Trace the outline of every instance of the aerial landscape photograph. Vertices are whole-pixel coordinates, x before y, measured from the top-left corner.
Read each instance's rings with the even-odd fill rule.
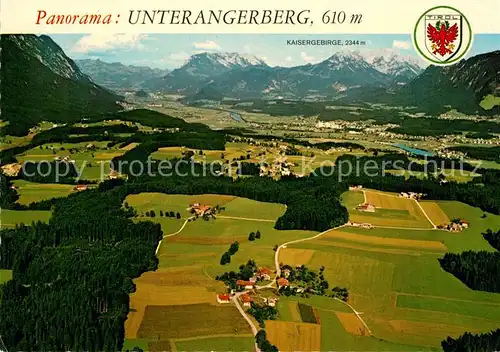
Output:
[[[454,46],[458,27],[439,21],[426,24],[429,56],[449,61],[458,49],[465,53],[449,66],[425,62],[410,34],[318,35],[267,34],[1,34],[0,100],[0,351],[284,351],[408,351],[481,352],[500,351],[500,34],[475,34],[469,48]]]

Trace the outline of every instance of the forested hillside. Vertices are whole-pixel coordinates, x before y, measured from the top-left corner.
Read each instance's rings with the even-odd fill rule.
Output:
[[[18,36],[12,35],[1,35],[0,44],[2,49],[0,73],[1,77],[2,111],[2,119],[9,121],[9,125],[2,129],[2,134],[21,136],[26,135],[29,129],[41,121],[47,121],[63,123],[70,122],[80,122],[83,118],[94,119],[103,119],[103,116],[120,110],[121,108],[117,103],[120,97],[96,85],[80,72],[76,66],[50,38],[45,36],[41,39],[33,35]],[[45,50],[50,50],[53,58],[57,54],[59,61],[48,62],[49,66],[43,64],[40,60]],[[74,73],[63,76],[60,67],[64,63],[68,63],[64,68],[71,67]],[[38,56],[35,47],[42,55]],[[22,45],[27,42],[26,47]]]

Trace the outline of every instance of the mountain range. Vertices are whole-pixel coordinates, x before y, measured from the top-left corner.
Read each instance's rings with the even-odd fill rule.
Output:
[[[83,71],[92,77],[94,81],[109,87],[124,87],[123,82],[130,82],[128,88],[136,88],[189,95],[204,94],[209,91],[227,96],[240,97],[264,97],[278,95],[295,98],[311,95],[320,95],[333,96],[348,89],[360,86],[388,86],[396,83],[404,84],[419,74],[423,70],[413,58],[403,56],[391,50],[375,52],[366,51],[338,52],[320,63],[289,67],[271,67],[263,60],[255,56],[235,53],[210,53],[206,52],[193,55],[180,67],[166,74],[151,78],[150,72],[141,78],[131,74],[126,66],[121,67],[121,76],[108,74],[112,65],[118,67],[119,64],[108,64],[98,60],[77,61]]]
[[[21,135],[26,135],[29,128],[42,121],[64,122],[81,120],[83,118],[91,118],[117,111],[121,109],[119,102],[121,97],[94,83],[91,78],[84,74],[79,68],[49,36],[23,35],[1,35],[0,43],[2,49],[0,74],[1,74],[2,120],[9,121],[8,125],[2,129],[2,134]]]
[[[167,75],[170,70],[159,69],[142,66],[125,65],[119,62],[108,63],[98,59],[85,59],[81,60],[74,60],[83,73],[91,77],[95,83],[112,90],[129,89],[140,89],[144,84],[150,80]]]
[[[375,103],[414,108],[414,110],[438,114],[454,108],[465,113],[490,115],[500,113],[499,103],[490,110],[485,110],[479,105],[485,96],[492,96],[492,101],[500,101],[500,50],[475,56],[448,67],[429,66],[424,71],[413,61],[390,52],[379,55],[356,52],[338,52],[322,62],[292,67],[271,67],[257,57],[247,55],[216,53],[204,53],[193,55],[184,65],[170,72],[146,68],[127,68],[119,64],[108,64],[101,61],[78,63],[95,68],[90,77],[71,59],[49,36],[23,35],[1,35],[1,87],[2,105],[1,118],[9,123],[2,128],[1,134],[27,135],[28,129],[42,121],[69,123],[85,120],[102,120],[111,114],[123,109],[124,98],[94,82],[105,82],[108,87],[127,86],[134,78],[142,89],[185,94],[187,103],[202,99],[221,100],[225,97],[248,98],[332,99],[338,104],[365,103]],[[110,74],[109,65],[125,74]],[[115,82],[113,77],[119,77]]]

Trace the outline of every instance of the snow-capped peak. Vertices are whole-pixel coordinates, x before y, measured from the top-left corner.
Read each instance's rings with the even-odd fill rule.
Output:
[[[365,67],[370,66],[382,73],[395,76],[405,75],[416,76],[423,70],[418,59],[409,55],[401,55],[398,51],[391,49],[380,49],[378,50],[349,50],[339,51],[326,60],[332,69],[338,68],[342,66],[348,66]]]
[[[228,68],[241,67],[253,66],[260,65],[266,65],[266,63],[261,59],[255,56],[251,55],[235,53],[211,53],[206,52],[197,54],[190,57],[189,61],[191,62],[197,60],[201,58],[206,58],[210,60],[214,63],[221,65]]]

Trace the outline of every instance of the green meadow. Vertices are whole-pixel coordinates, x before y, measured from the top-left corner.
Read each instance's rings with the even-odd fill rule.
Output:
[[[324,236],[318,239],[289,245],[287,250],[306,249],[313,253],[303,264],[316,269],[325,265],[325,277],[331,286],[348,287],[350,297],[349,301],[362,315],[376,339],[350,335],[344,338],[340,335],[330,338],[333,334],[322,336],[322,347],[324,338],[332,340],[324,343],[334,350],[410,350],[417,346],[421,348],[439,348],[440,342],[448,336],[458,336],[466,331],[485,332],[495,329],[500,323],[500,294],[471,290],[455,277],[441,269],[438,260],[446,251],[457,252],[468,250],[493,250],[481,235],[487,228],[500,229],[500,216],[487,213],[485,218],[481,209],[471,207],[462,203],[449,201],[437,202],[450,219],[463,218],[470,222],[470,227],[462,232],[454,233],[441,230],[421,230],[380,228],[366,229],[344,227],[340,232],[347,234],[352,233],[354,239],[350,240],[347,235],[341,238]],[[339,324],[336,316],[320,310],[322,323],[332,327]],[[344,202],[354,204],[360,200],[351,194]],[[434,253],[436,244],[446,246],[445,251]],[[404,240],[418,240],[418,242],[404,242]],[[383,242],[379,238],[389,239]]]
[[[21,210],[23,211],[13,210],[8,210],[2,209],[0,214],[1,224],[1,229],[15,227],[16,225],[21,224],[29,225],[33,222],[37,222],[39,221],[44,222],[48,222],[51,216],[51,212],[49,211]]]

